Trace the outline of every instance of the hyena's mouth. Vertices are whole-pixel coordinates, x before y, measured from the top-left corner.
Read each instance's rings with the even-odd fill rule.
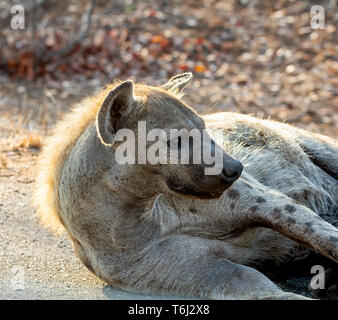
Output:
[[[225,190],[229,188],[232,184],[232,183],[225,185],[223,184],[222,188],[217,190],[211,191],[207,191],[197,190],[191,186],[189,185],[178,185],[174,182],[167,180],[167,185],[170,190],[174,193],[182,196],[189,197],[195,199],[213,199],[218,198],[222,195]]]

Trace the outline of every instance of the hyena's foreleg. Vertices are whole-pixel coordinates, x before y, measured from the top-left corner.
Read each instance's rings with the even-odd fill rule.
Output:
[[[176,234],[167,237],[151,245],[145,253],[133,262],[128,262],[128,268],[121,268],[125,270],[120,278],[123,282],[127,282],[123,289],[146,293],[168,295],[215,299],[306,299],[305,297],[295,294],[283,291],[275,284],[260,272],[252,268],[231,262],[228,258],[228,252],[218,241]],[[112,277],[116,277],[115,271]]]
[[[325,221],[312,211],[306,207],[298,204],[291,199],[280,193],[268,189],[257,182],[251,177],[247,175],[246,179],[241,179],[234,184],[234,186],[224,193],[225,208],[234,207],[234,211],[238,210],[238,215],[245,213],[246,223],[250,223],[254,225],[263,226],[273,229],[288,237],[329,258],[333,264],[326,263],[325,278],[325,289],[327,289],[337,282],[338,244],[338,229],[331,224]],[[302,261],[297,261],[299,272],[302,267]],[[314,298],[319,296],[318,290],[312,292]],[[294,268],[293,263],[290,263],[289,267]],[[236,212],[231,214],[236,217]],[[319,290],[324,294],[325,290]]]
[[[312,211],[306,207],[298,204],[286,196],[278,192],[266,188],[259,184],[254,184],[254,179],[244,174],[234,185],[223,194],[222,199],[224,207],[224,214],[229,213],[229,208],[233,207],[231,215],[235,217],[238,210],[238,220],[242,219],[242,223],[246,223],[271,228],[296,241],[320,253],[338,263],[338,230],[333,226],[322,219]]]

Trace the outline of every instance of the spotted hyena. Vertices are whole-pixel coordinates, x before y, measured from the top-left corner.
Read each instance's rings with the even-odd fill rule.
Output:
[[[191,80],[191,73],[174,76],[162,87],[135,84],[131,81],[119,82],[109,85],[96,95],[84,100],[60,121],[47,141],[39,160],[35,200],[42,223],[55,230],[64,228],[73,242],[76,253],[85,266],[97,276],[115,287],[134,292],[218,299],[306,299],[299,295],[283,291],[260,271],[273,262],[276,266],[287,261],[306,247],[326,257],[335,265],[338,261],[338,232],[334,226],[324,220],[337,220],[338,175],[337,144],[334,140],[281,123],[228,112],[200,116],[181,99],[180,91]],[[222,168],[218,174],[205,175],[206,162],[178,164],[118,163],[115,156],[121,142],[115,138],[120,129],[127,128],[138,138],[137,124],[141,121],[146,122],[148,131],[159,127],[166,132],[173,128],[206,131],[211,139],[200,142],[222,154]],[[174,145],[177,149],[179,136],[167,141],[170,154]]]

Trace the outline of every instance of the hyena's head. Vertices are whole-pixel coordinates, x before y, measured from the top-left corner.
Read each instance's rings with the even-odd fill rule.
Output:
[[[134,85],[132,81],[125,81],[114,88],[106,97],[97,115],[97,130],[101,141],[111,149],[115,162],[128,169],[131,175],[158,182],[158,193],[173,193],[185,196],[204,199],[219,197],[241,174],[243,168],[242,164],[225,153],[222,148],[213,141],[206,131],[203,119],[180,99],[179,93],[192,77],[191,72],[172,77],[164,86],[154,87],[142,85]]]

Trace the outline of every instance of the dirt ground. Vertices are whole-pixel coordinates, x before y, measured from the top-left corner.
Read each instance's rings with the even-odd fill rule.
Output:
[[[194,72],[194,80],[186,90],[185,101],[199,112],[233,111],[291,123],[301,128],[338,138],[338,76],[336,27],[338,18],[337,11],[326,7],[326,27],[322,30],[313,30],[309,27],[310,9],[315,2],[278,0],[260,1],[216,1],[212,0],[164,1],[117,1],[111,2],[100,0],[94,13],[90,35],[82,43],[74,55],[67,56],[62,63],[52,60],[44,64],[39,60],[27,61],[27,46],[31,37],[23,32],[12,33],[1,20],[4,10],[0,11],[1,39],[8,38],[8,46],[2,46],[0,57],[0,299],[162,299],[167,297],[153,297],[131,294],[114,289],[93,276],[77,259],[67,236],[56,237],[42,228],[34,217],[34,210],[30,202],[35,176],[35,160],[46,135],[53,125],[71,106],[115,78],[126,79],[157,85],[162,84],[172,75],[186,71]],[[57,16],[48,27],[37,29],[46,48],[53,53],[62,45],[61,31],[69,35],[77,28],[83,6],[77,1],[68,1],[72,3],[64,13]],[[286,290],[309,296],[307,286],[311,277],[288,280],[279,284]],[[17,71],[22,69],[22,60],[35,66],[29,73]],[[337,299],[338,295],[332,288],[325,299]],[[64,2],[53,0],[48,3],[59,4]]]

